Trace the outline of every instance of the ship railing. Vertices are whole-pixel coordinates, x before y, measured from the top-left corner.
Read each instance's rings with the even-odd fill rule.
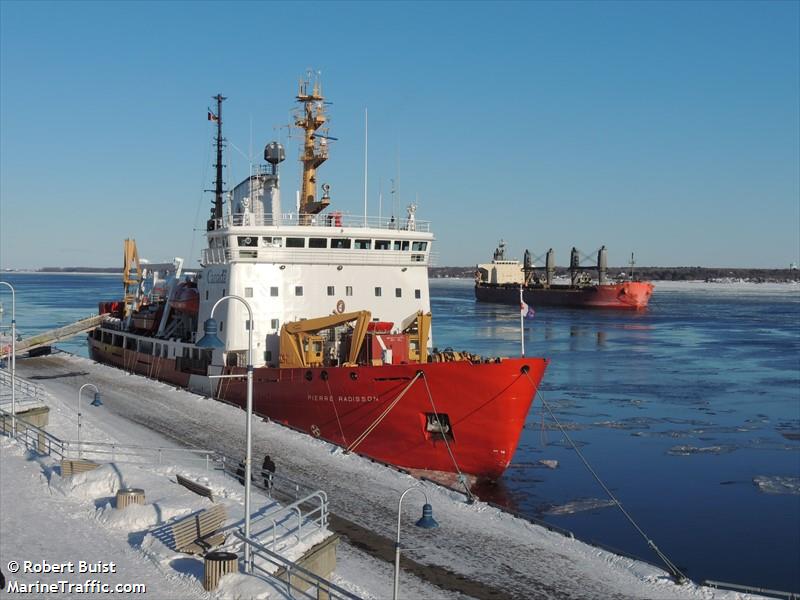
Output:
[[[290,598],[304,598],[310,600],[320,600],[328,598],[332,600],[362,600],[362,598],[288,559],[283,557],[252,538],[246,538],[240,530],[232,533],[239,542],[235,545],[230,545],[233,550],[246,543],[251,550],[253,574],[271,583],[281,595]]]
[[[202,265],[224,264],[235,261],[255,261],[281,263],[348,265],[378,265],[411,266],[428,265],[429,255],[426,251],[369,250],[351,249],[327,249],[323,250],[303,249],[241,247],[243,248],[207,248],[202,251]]]
[[[402,232],[431,232],[431,221],[403,218],[369,216],[333,211],[321,214],[285,213],[280,214],[251,212],[228,214],[223,218],[214,220],[217,229],[224,227],[275,227],[298,226],[323,229],[338,228],[359,228],[378,229]]]

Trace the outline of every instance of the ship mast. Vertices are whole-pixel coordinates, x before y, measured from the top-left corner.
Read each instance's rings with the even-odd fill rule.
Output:
[[[223,182],[222,171],[223,167],[222,152],[225,140],[222,136],[222,102],[227,98],[218,93],[215,97],[211,97],[217,101],[217,109],[216,114],[209,112],[209,120],[216,121],[217,127],[217,134],[215,139],[216,151],[216,162],[214,166],[216,170],[216,176],[214,194],[215,192],[214,206],[212,210],[211,220],[208,225],[208,231],[212,230],[216,227],[215,223],[222,218],[223,192]]]
[[[300,159],[303,164],[302,186],[300,201],[300,224],[305,225],[310,224],[312,215],[319,213],[329,205],[330,201],[326,186],[323,186],[324,194],[321,199],[317,200],[316,193],[316,170],[328,157],[328,136],[315,133],[328,121],[325,112],[325,105],[318,78],[311,86],[310,76],[300,82],[299,91],[296,100],[303,105],[295,115],[295,125],[304,131],[304,144]]]

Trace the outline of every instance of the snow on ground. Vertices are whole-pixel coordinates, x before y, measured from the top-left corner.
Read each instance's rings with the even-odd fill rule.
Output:
[[[177,449],[159,465],[121,462],[106,464],[92,471],[61,478],[59,463],[52,457],[36,455],[8,437],[0,436],[0,567],[8,580],[26,584],[66,581],[79,585],[92,578],[106,584],[146,583],[149,598],[250,598],[284,597],[262,579],[240,574],[224,576],[216,593],[209,594],[202,588],[203,558],[175,552],[161,541],[163,537],[152,533],[166,522],[214,506],[209,499],[197,495],[174,482],[177,472],[212,489],[216,503],[226,506],[229,531],[243,525],[243,486],[219,473],[205,470],[203,463],[181,456],[176,443],[101,408],[89,407],[90,394],[83,394],[81,440]],[[359,552],[340,543],[338,568],[333,582],[366,598],[383,598],[391,593],[392,572],[389,566]],[[51,416],[46,430],[62,440],[77,440],[77,395],[57,391],[46,394]],[[53,563],[115,561],[115,574],[9,573],[7,565],[11,560]],[[458,596],[444,593],[415,577],[406,576],[403,588],[416,597],[447,599]],[[114,507],[117,489],[130,487],[144,489],[147,503],[118,510]],[[289,560],[297,560],[304,551],[331,535],[326,531],[310,535],[303,543],[289,547],[279,544],[276,550]],[[253,488],[253,531],[257,530],[258,517],[279,509],[280,505]],[[256,563],[273,573],[276,568],[256,559]],[[70,597],[69,591],[51,597]]]
[[[440,566],[463,578],[502,590],[512,598],[678,598],[729,599],[754,597],[692,585],[676,585],[664,571],[649,564],[622,557],[539,527],[481,502],[466,504],[463,495],[427,482],[423,484],[441,528],[427,531],[412,526],[419,516],[422,500],[419,494],[410,494],[404,503],[402,539],[406,554],[420,563]],[[73,398],[79,385],[89,380],[98,386],[104,396],[105,407],[91,411],[92,419],[103,429],[124,437],[139,429],[131,424],[136,422],[181,444],[217,450],[232,457],[243,456],[245,418],[240,409],[78,357],[62,355],[18,362],[18,369],[24,377],[36,376],[54,397]],[[253,425],[255,464],[266,452],[275,460],[279,472],[328,493],[332,511],[393,541],[395,535],[397,500],[404,489],[418,482],[408,475],[355,455],[345,455],[341,449],[278,425],[258,420]],[[391,567],[342,544],[336,582],[347,581],[366,597],[385,598],[391,594]],[[451,597],[403,572],[401,589],[413,589],[416,598]],[[143,437],[157,435],[148,431]]]

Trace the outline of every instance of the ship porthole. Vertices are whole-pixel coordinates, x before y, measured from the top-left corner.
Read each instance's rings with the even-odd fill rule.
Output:
[[[313,377],[313,375],[312,371],[307,371],[305,374],[305,378],[307,381],[311,381]]]
[[[320,375],[320,377],[323,381],[327,381],[329,376],[328,372],[324,370],[323,370]]]
[[[353,371],[351,372],[350,373],[350,379],[354,381],[358,379],[358,375],[357,372]]]

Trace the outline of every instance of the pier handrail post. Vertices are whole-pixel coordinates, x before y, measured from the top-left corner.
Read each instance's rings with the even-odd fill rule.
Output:
[[[16,355],[16,330],[15,307],[15,288],[8,282],[0,280],[0,284],[6,285],[11,290],[12,298],[12,310],[11,333],[12,340],[11,345],[11,350],[10,369],[11,373],[12,419],[12,438],[16,438],[16,410],[15,393],[16,381],[15,377]]]
[[[397,526],[397,533],[395,547],[395,564],[394,577],[393,600],[398,600],[399,586],[400,558],[400,546],[401,512],[402,502],[407,493],[414,490],[421,492],[425,499],[425,503],[423,507],[423,516],[414,524],[418,527],[426,529],[438,528],[438,523],[433,519],[432,507],[428,500],[427,494],[419,485],[415,485],[408,488],[401,494],[398,505]]]
[[[244,552],[245,572],[252,573],[252,559],[250,543],[250,520],[251,473],[252,453],[252,435],[251,426],[253,410],[253,342],[252,333],[254,325],[252,308],[244,298],[236,295],[226,295],[217,300],[213,306],[208,319],[204,325],[205,335],[195,343],[200,347],[225,347],[216,335],[217,330],[216,323],[213,319],[214,311],[221,302],[232,299],[243,303],[248,312],[249,319],[248,324],[248,343],[247,366],[246,435],[245,480],[244,486],[245,490],[245,529],[244,533],[246,540],[244,546]]]

